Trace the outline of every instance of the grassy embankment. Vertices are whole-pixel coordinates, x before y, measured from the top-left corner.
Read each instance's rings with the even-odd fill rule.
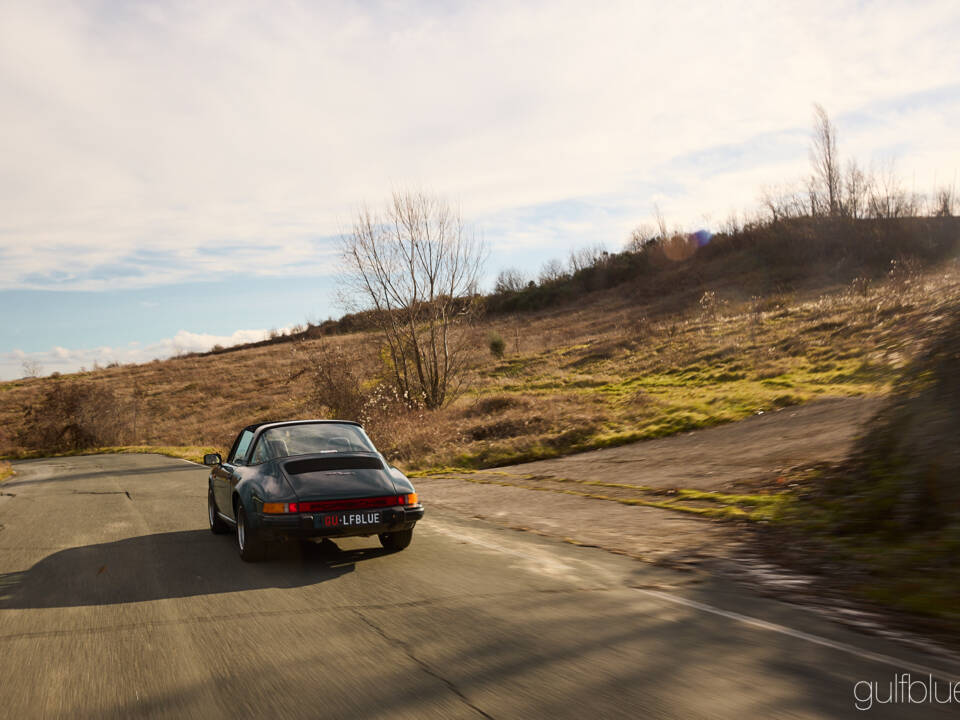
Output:
[[[442,467],[481,468],[566,454],[706,427],[824,396],[884,395],[899,371],[955,304],[959,283],[955,265],[942,263],[956,253],[958,223],[949,218],[913,218],[900,221],[850,221],[807,219],[756,226],[716,238],[703,248],[671,241],[605,257],[582,271],[511,294],[487,297],[491,312],[483,322],[462,328],[474,350],[463,386],[468,390],[442,410],[409,411],[377,388],[386,373],[377,335],[365,331],[261,346],[132,366],[115,366],[58,378],[35,378],[0,384],[0,455],[13,456],[100,447],[151,447],[196,457],[196,453],[168,448],[227,448],[238,428],[255,421],[324,416],[346,406],[318,392],[315,364],[323,358],[347,369],[356,387],[350,414],[363,420],[376,443],[392,461],[411,471]],[[495,359],[487,348],[491,332],[505,338],[506,356]]]
[[[791,494],[784,492],[760,494],[733,494],[680,488],[658,489],[641,485],[574,479],[551,476],[547,478],[535,475],[523,475],[492,470],[466,470],[453,468],[440,472],[432,470],[411,473],[412,477],[440,474],[447,475],[454,474],[461,480],[473,483],[523,488],[528,490],[558,493],[634,506],[654,507],[716,519],[756,522],[769,522],[777,516],[783,506],[791,501]]]
[[[955,304],[960,281],[954,269],[913,277],[908,285],[890,281],[864,289],[845,286],[743,299],[719,291],[710,302],[669,312],[610,291],[596,293],[576,308],[494,317],[471,329],[477,350],[464,394],[443,410],[372,414],[368,431],[390,460],[411,471],[448,467],[481,468],[555,456],[706,427],[821,397],[886,394],[898,373]],[[111,390],[118,406],[114,415],[136,417],[136,433],[129,429],[108,446],[133,446],[197,460],[202,449],[227,448],[239,426],[259,420],[321,416],[325,412],[311,385],[308,356],[322,343],[338,345],[360,374],[373,379],[380,368],[375,337],[365,332],[295,345],[273,345],[230,353],[103,369],[58,380]],[[56,379],[40,378],[0,384],[0,426],[15,429]],[[0,439],[0,449],[7,457],[50,453],[24,445],[9,435]],[[492,330],[509,339],[506,358],[491,357],[484,341]]]
[[[432,452],[421,458],[411,457],[407,462],[417,469],[438,465],[479,468],[544,458],[702,428],[825,396],[884,395],[922,337],[941,321],[937,317],[958,294],[955,277],[927,277],[908,292],[885,285],[863,295],[843,289],[801,297],[776,297],[674,316],[653,323],[629,316],[608,331],[582,343],[545,347],[478,369],[472,392],[461,401],[451,434],[460,442],[438,441]]]
[[[893,396],[871,425],[848,460],[819,472],[800,485],[800,491],[775,514],[769,538],[777,553],[793,563],[821,572],[826,568],[833,581],[850,591],[881,604],[928,618],[937,626],[960,636],[960,456],[956,433],[960,423],[960,315],[955,308],[949,324],[931,336],[924,351],[906,369]]]

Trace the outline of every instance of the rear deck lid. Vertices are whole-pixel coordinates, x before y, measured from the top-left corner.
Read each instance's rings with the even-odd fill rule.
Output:
[[[301,501],[372,497],[398,494],[397,490],[383,462],[378,456],[370,454],[343,454],[337,453],[303,457],[286,461],[282,466],[294,490]]]

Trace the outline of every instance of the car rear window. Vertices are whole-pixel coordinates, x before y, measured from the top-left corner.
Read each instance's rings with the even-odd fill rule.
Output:
[[[263,431],[257,447],[263,447],[271,459],[306,454],[346,452],[376,452],[375,448],[359,426],[321,423],[280,426]]]

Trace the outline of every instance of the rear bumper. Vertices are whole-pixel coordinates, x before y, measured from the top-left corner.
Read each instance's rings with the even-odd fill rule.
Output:
[[[333,516],[352,515],[351,511],[336,513],[303,513],[284,515],[260,515],[260,530],[269,535],[309,538],[316,537],[334,537],[367,536],[383,533],[412,529],[425,513],[422,505],[407,507],[396,507],[354,512],[361,515],[376,512],[381,522],[355,525],[330,525],[324,520]]]

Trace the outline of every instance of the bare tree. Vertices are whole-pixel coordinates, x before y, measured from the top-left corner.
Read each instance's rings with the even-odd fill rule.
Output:
[[[957,201],[957,193],[954,185],[950,185],[941,187],[935,191],[933,200],[932,215],[940,217],[954,217]]]
[[[821,105],[815,103],[813,135],[810,155],[813,171],[813,185],[823,196],[822,204],[831,216],[839,215],[841,210],[841,186],[842,182],[839,156],[837,148],[837,132],[826,111]]]
[[[808,179],[804,188],[805,198],[805,208],[801,215],[807,215],[811,217],[815,217],[823,214],[823,202],[822,193],[820,192],[817,179],[811,175]]]
[[[896,171],[896,161],[890,157],[882,164],[875,181],[872,185],[868,203],[870,215],[876,218],[887,219],[918,216],[921,212],[922,198],[915,193],[905,190]]]
[[[626,243],[625,248],[628,252],[640,252],[646,244],[657,237],[657,231],[653,226],[647,223],[642,223],[633,229]]]
[[[436,409],[457,394],[464,379],[467,346],[461,324],[480,308],[474,293],[488,252],[483,241],[465,229],[459,212],[442,199],[420,192],[396,192],[383,215],[375,215],[367,209],[359,211],[350,234],[341,239],[345,287],[344,299],[370,311],[386,343],[391,374],[401,395],[410,402]]]
[[[572,276],[582,270],[599,264],[609,255],[602,244],[598,244],[591,247],[584,247],[570,252],[569,261],[569,271]]]
[[[541,285],[561,280],[565,275],[562,263],[556,259],[551,259],[544,263],[540,271],[538,278]]]
[[[39,377],[42,373],[42,365],[36,358],[27,358],[22,361],[22,365],[23,377],[28,378],[34,378]]]
[[[761,204],[766,208],[772,222],[802,216],[808,212],[806,197],[790,184],[782,184],[784,185],[768,186],[761,191]]]
[[[865,217],[869,208],[869,199],[873,185],[873,179],[871,174],[861,169],[856,160],[850,160],[847,165],[844,187],[843,213],[849,217],[856,219]]]
[[[515,268],[508,268],[500,271],[496,279],[493,291],[497,294],[513,293],[520,292],[527,287],[527,279],[521,271]]]
[[[658,234],[660,240],[665,241],[670,235],[669,229],[665,218],[658,204],[654,202],[653,206],[654,216]]]
[[[727,235],[732,236],[740,233],[743,229],[743,223],[738,215],[736,211],[731,211],[727,217],[722,223],[720,227],[720,232]]]

